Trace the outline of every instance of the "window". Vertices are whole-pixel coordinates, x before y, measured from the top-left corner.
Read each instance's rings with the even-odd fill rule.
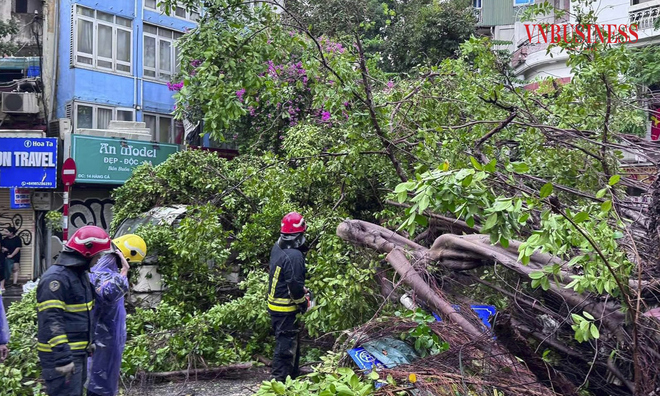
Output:
[[[188,20],[195,22],[199,20],[200,16],[199,7],[194,7],[196,8],[188,11],[185,7],[177,6],[171,11],[170,16]],[[160,12],[163,14],[165,14],[163,5],[159,6],[157,5],[158,1],[156,0],[145,0],[144,4],[145,8]]]
[[[473,0],[473,6],[474,8],[481,9],[482,7],[482,0]]]
[[[144,24],[144,31],[143,66],[143,73],[144,77],[166,81],[170,81],[173,75],[179,72],[179,49],[175,47],[174,42],[183,35],[182,33],[150,25]]]
[[[134,109],[119,108],[78,103],[75,106],[75,128],[78,129],[82,128],[87,129],[107,129],[111,121],[115,120],[124,121],[134,121]]]
[[[74,20],[74,47],[73,51],[74,65],[95,68],[114,72],[131,74],[132,70],[132,31],[131,20],[110,14],[76,5]]]
[[[174,131],[174,125],[173,118],[170,116],[154,114],[148,114],[144,113],[143,119],[146,124],[146,127],[150,129],[153,137],[153,140],[162,143],[171,143],[175,142],[173,131]]]
[[[534,4],[534,0],[514,0],[514,6],[521,6],[530,5]]]
[[[28,0],[15,0],[15,7],[14,9],[16,13],[27,13],[28,11]]]

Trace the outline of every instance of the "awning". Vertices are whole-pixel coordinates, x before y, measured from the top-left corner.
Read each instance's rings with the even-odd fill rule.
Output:
[[[15,69],[19,69],[24,70],[30,67],[39,67],[39,57],[5,57],[0,59],[0,70]]]

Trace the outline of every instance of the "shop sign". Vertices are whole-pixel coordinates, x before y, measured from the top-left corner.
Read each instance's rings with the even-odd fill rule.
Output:
[[[11,209],[27,209],[31,208],[31,190],[25,189],[11,188]]]
[[[80,135],[72,135],[72,143],[71,156],[75,161],[77,169],[76,183],[88,183],[121,185],[129,178],[136,167],[144,163],[148,163],[155,166],[163,162],[171,155],[179,151],[179,145],[138,141],[114,138],[108,138]]]
[[[57,138],[0,138],[0,188],[57,188],[57,149],[58,143]]]

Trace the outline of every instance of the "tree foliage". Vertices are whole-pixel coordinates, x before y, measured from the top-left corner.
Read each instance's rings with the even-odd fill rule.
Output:
[[[15,36],[19,33],[19,28],[17,23],[14,19],[10,19],[6,21],[0,20],[0,56],[4,57],[7,56],[13,56],[19,49],[16,43],[13,41]]]

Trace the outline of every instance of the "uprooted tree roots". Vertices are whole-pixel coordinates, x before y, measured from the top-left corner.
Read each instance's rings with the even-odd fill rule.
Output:
[[[488,266],[503,267],[520,280],[528,281],[531,273],[550,263],[565,265],[554,256],[536,253],[527,266],[517,261],[519,242],[512,241],[507,248],[491,244],[486,236],[445,234],[438,237],[429,249],[383,227],[359,220],[346,220],[337,227],[337,235],[346,241],[387,254],[386,260],[400,278],[398,282],[408,286],[417,300],[441,316],[444,322],[433,324],[433,329],[451,345],[448,351],[415,362],[409,367],[400,366],[386,371],[394,377],[406,377],[411,373],[424,380],[415,384],[416,388],[429,390],[434,394],[454,394],[455,390],[471,390],[480,394],[486,390],[498,389],[508,394],[546,394],[577,395],[580,388],[588,384],[589,390],[598,395],[660,395],[660,335],[658,321],[639,315],[634,318],[626,317],[616,299],[578,293],[563,286],[570,281],[569,272],[561,272],[558,284],[551,284],[547,291],[535,290],[532,295],[526,295],[514,284],[496,285],[481,280],[467,271]],[[498,313],[494,326],[495,340],[485,335],[478,319],[467,306],[475,301],[439,286],[440,272],[443,278],[463,278],[463,286],[480,283],[513,300],[505,313]],[[597,319],[601,336],[592,342],[578,343],[573,337],[571,314],[585,311]],[[357,332],[370,337],[383,334],[383,328],[368,324]],[[457,301],[467,309],[455,310],[451,304]],[[387,331],[397,328],[390,323]],[[631,282],[630,289],[639,286]]]

